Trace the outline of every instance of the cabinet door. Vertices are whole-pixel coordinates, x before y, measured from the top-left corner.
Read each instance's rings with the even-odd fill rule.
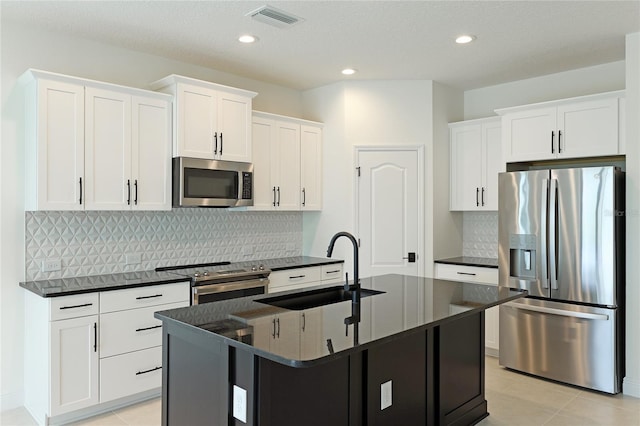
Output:
[[[300,317],[298,312],[293,311],[286,313],[275,315],[276,327],[276,333],[275,338],[272,342],[271,351],[286,358],[297,359],[300,355]]]
[[[567,158],[613,155],[619,154],[618,139],[619,135],[618,128],[618,98],[581,102],[573,104],[558,106],[558,128],[561,133],[559,143],[558,157]]]
[[[208,159],[214,159],[214,149],[217,153],[216,141],[217,123],[217,93],[210,89],[184,84],[178,84],[176,104],[176,151],[173,156],[181,156]]]
[[[301,210],[322,210],[322,129],[316,127],[305,125],[301,125],[300,142],[301,162],[300,186],[301,184]]]
[[[323,355],[324,352],[322,336],[322,309],[307,309],[300,314],[300,355],[302,360],[318,358]],[[328,349],[325,353],[328,354]]]
[[[552,159],[556,157],[557,144],[556,107],[549,107],[517,112],[506,114],[503,118],[503,150],[505,162],[530,161],[535,160]]]
[[[252,103],[251,99],[246,97],[218,92],[218,143],[217,150],[221,159],[231,161],[251,162],[252,156],[251,129],[251,107]]]
[[[98,356],[96,339],[97,333],[98,315],[50,322],[51,352],[50,356],[51,380],[51,416],[57,415],[87,407],[98,403]]]
[[[35,121],[35,139],[33,144],[35,165],[28,167],[27,188],[32,188],[33,194],[28,194],[29,203],[26,209],[35,210],[84,210],[84,199],[81,200],[84,170],[84,86],[38,79],[31,112]]]
[[[171,210],[171,112],[169,103],[164,100],[134,96],[132,100],[132,139],[131,162],[132,196],[132,208],[138,210]]]
[[[131,160],[131,96],[126,94],[87,87],[85,102],[85,129],[86,141],[85,146],[86,196],[86,210],[124,210],[129,209],[132,201]]]
[[[481,209],[498,211],[498,174],[505,170],[505,164],[502,160],[501,124],[499,120],[494,123],[486,124],[482,126],[482,176]]]
[[[277,175],[276,184],[276,209],[281,210],[300,210],[300,125],[293,123],[277,121],[276,127],[277,159],[278,163],[275,171]]]
[[[275,208],[276,195],[274,188],[276,184],[271,181],[271,172],[274,167],[273,160],[274,154],[273,150],[276,146],[275,141],[275,121],[258,117],[254,117],[252,124],[253,163],[254,167],[253,176],[254,204],[252,209],[257,210],[272,210]]]
[[[450,206],[451,210],[476,210],[479,206],[480,202],[482,149],[481,139],[482,135],[482,128],[480,124],[471,125],[451,128],[451,181]]]

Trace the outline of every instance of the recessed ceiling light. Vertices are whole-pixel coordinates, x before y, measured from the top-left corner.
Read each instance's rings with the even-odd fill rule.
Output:
[[[357,70],[350,68],[346,68],[341,71],[343,75],[352,75],[356,73],[357,71]]]
[[[247,44],[256,42],[259,39],[255,36],[251,35],[243,35],[238,38],[238,40],[242,43],[247,43]]]
[[[471,42],[475,40],[476,38],[475,36],[471,35],[462,35],[458,37],[457,37],[455,41],[459,44],[466,44]]]

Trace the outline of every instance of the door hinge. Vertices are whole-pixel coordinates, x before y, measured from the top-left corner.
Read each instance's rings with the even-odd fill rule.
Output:
[[[357,173],[357,177],[360,177],[361,175],[361,168],[359,165],[357,168],[356,166]]]

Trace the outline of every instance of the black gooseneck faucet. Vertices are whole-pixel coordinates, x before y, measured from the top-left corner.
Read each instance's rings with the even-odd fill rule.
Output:
[[[348,329],[349,325],[354,325],[354,334],[353,339],[355,345],[359,345],[359,333],[360,311],[360,287],[358,267],[359,263],[359,254],[357,241],[352,234],[345,232],[339,232],[332,237],[327,252],[327,257],[331,258],[335,242],[340,237],[346,237],[351,241],[354,248],[354,257],[353,261],[354,265],[354,291],[350,292],[348,277],[348,272],[346,275],[344,287],[345,292],[351,293],[352,303],[352,309],[351,316],[344,319],[344,323],[346,327],[346,334],[348,337]]]
[[[351,234],[347,232],[339,232],[334,235],[331,239],[327,251],[327,257],[331,258],[334,247],[335,241],[340,237],[347,237],[351,241],[354,248],[354,260],[353,258],[354,268],[353,273],[354,285],[356,290],[359,290],[360,286],[359,279],[359,272],[358,268],[359,262],[359,255],[358,244],[356,238]],[[345,284],[345,290],[349,292],[348,275]]]

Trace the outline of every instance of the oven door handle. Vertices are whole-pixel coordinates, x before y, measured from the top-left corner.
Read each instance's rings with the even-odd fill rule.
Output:
[[[237,290],[261,287],[265,287],[265,292],[269,282],[269,278],[262,278],[255,280],[250,280],[215,284],[198,286],[193,288],[194,295],[202,295],[226,292]]]

